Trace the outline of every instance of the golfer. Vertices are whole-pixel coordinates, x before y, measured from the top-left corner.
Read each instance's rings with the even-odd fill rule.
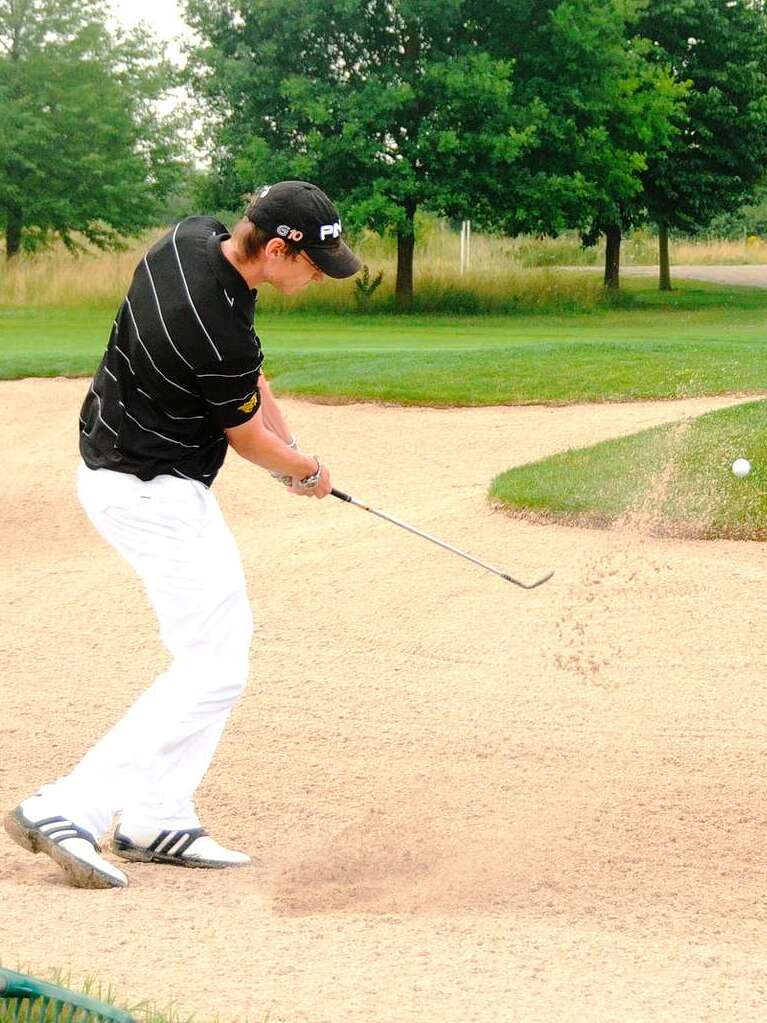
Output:
[[[45,785],[8,814],[4,823],[10,836],[28,851],[50,854],[77,887],[120,888],[129,882],[124,872],[102,856],[98,841],[116,823],[110,848],[122,859],[215,869],[249,863],[247,854],[223,847],[201,827],[193,797],[209,766],[231,710],[246,685],[253,625],[240,556],[211,489],[230,445],[242,457],[269,471],[295,494],[323,499],[332,489],[328,470],[318,459],[300,451],[262,373],[262,350],[253,326],[257,286],[264,281],[288,295],[329,277],[344,278],[358,272],[361,263],[342,240],[340,218],[327,196],[315,184],[285,180],[262,189],[231,233],[213,217],[195,216],[181,222],[155,244],[137,266],[128,294],[117,313],[104,357],[89,388],[80,417],[79,499],[95,528],[136,569],[155,612],[171,662],[114,727],[66,776]],[[108,658],[110,637],[103,637],[103,657]]]

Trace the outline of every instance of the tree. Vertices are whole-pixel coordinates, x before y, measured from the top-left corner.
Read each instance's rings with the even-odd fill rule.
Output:
[[[668,238],[670,229],[695,234],[706,228],[716,216],[737,210],[751,199],[763,175],[767,153],[767,19],[764,0],[650,0],[637,27],[652,43],[651,59],[671,67],[676,77],[689,83],[679,129],[670,147],[653,155],[643,176],[645,202],[651,219],[659,228],[660,290],[671,290]]]
[[[23,245],[33,249],[59,236],[69,248],[77,248],[77,232],[99,247],[116,246],[121,236],[135,233],[152,222],[157,204],[172,187],[180,172],[176,157],[175,124],[157,114],[154,103],[168,85],[168,67],[155,57],[155,43],[142,32],[114,39],[106,29],[106,13],[100,0],[0,0],[0,228],[5,232],[7,257],[13,257]]]
[[[767,236],[767,179],[763,178],[755,187],[753,199],[734,211],[727,211],[716,215],[703,233],[710,237],[732,239],[742,239],[764,240]]]
[[[345,222],[396,233],[398,250],[396,292],[398,305],[407,308],[413,297],[414,214],[421,206],[444,216],[471,218],[478,226],[495,226],[508,203],[507,188],[522,153],[535,144],[537,109],[520,107],[515,100],[513,61],[490,55],[465,18],[461,0],[270,0],[187,0],[186,17],[203,42],[190,53],[193,86],[207,101],[216,121],[212,134],[222,203],[238,202],[259,183],[282,178],[312,178],[333,195],[342,197]]]
[[[539,221],[541,233],[556,234],[564,228],[579,229],[586,244],[593,244],[603,234],[606,238],[605,285],[618,288],[622,232],[642,217],[642,176],[651,154],[662,151],[670,142],[683,90],[661,63],[650,64],[646,58],[649,43],[636,37],[637,4],[620,0],[476,0],[476,17],[494,26],[492,53],[513,58],[519,102],[540,104],[544,111],[536,149],[525,152],[516,186],[523,199],[511,209],[505,225],[510,232],[527,230],[527,223]]]

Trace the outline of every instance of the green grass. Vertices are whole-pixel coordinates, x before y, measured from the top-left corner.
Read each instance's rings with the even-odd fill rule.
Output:
[[[165,1008],[146,1001],[131,1004],[118,997],[111,985],[106,985],[94,978],[88,978],[82,984],[72,983],[70,974],[61,970],[52,970],[49,976],[43,977],[35,975],[38,980],[43,980],[64,988],[69,992],[76,992],[127,1011],[140,1023],[195,1023],[195,1017],[182,1013],[172,1004]],[[56,1018],[54,1006],[44,1007],[40,1001],[19,1000],[0,997],[0,1023],[14,1023],[22,1020],[26,1023],[53,1023]],[[77,1010],[76,1017],[77,1023],[84,1023],[86,1016],[83,1010]],[[250,1023],[269,1023],[269,1013],[254,1020]],[[221,1018],[217,1013],[215,1017],[206,1017],[206,1023],[216,1023]],[[63,1011],[62,1019],[69,1020],[71,1008],[67,1007]],[[29,974],[26,968],[15,967],[15,971]],[[87,1020],[95,1019],[91,1013]]]
[[[654,534],[709,539],[767,540],[767,402],[759,401],[707,414],[694,420],[647,430],[629,437],[604,442],[590,448],[571,451],[505,472],[493,481],[490,497],[509,512],[572,524],[608,526],[621,522]],[[738,457],[747,457],[754,467],[748,476],[739,480],[731,471],[731,463]]]
[[[293,314],[269,315],[267,298],[256,322],[267,357],[266,368],[278,392],[330,400],[365,400],[435,406],[586,402],[664,398],[732,392],[753,393],[767,389],[765,342],[767,291],[686,282],[669,295],[655,291],[652,280],[628,280],[618,300],[619,306],[577,315],[545,314],[510,316],[384,316]],[[113,315],[113,309],[21,309],[0,307],[0,380],[32,376],[86,376],[92,373],[103,351]]]
[[[63,988],[66,992],[86,995],[99,1002],[127,1011],[140,1023],[190,1023],[191,1017],[179,1015],[172,1005],[164,1010],[146,1002],[130,1006],[118,998],[111,985],[105,985],[94,978],[87,979],[81,984],[73,984],[69,974],[60,970],[51,971],[51,975],[44,977],[29,974],[27,970],[16,968],[16,971]],[[59,1018],[57,1010],[61,1011],[63,1020],[75,1019],[80,1023],[96,1019],[93,1013],[78,1008],[74,1009],[66,1000],[66,994],[63,1002],[47,1004],[39,999],[18,999],[0,996],[0,1023],[12,1023],[23,1020],[27,1023],[52,1023]]]

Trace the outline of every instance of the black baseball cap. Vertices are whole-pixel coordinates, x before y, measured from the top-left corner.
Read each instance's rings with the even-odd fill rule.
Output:
[[[275,184],[262,186],[245,211],[245,216],[253,223],[275,237],[280,237],[299,246],[319,269],[332,278],[345,278],[357,273],[361,268],[361,261],[341,239],[342,229],[339,215],[325,193],[314,184],[304,181],[282,181]]]

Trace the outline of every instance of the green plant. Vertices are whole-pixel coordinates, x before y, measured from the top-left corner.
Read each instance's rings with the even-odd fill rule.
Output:
[[[373,295],[382,282],[384,275],[382,269],[371,281],[370,272],[368,265],[364,265],[360,274],[355,278],[354,285],[354,297],[358,309],[365,310],[369,308]]]

